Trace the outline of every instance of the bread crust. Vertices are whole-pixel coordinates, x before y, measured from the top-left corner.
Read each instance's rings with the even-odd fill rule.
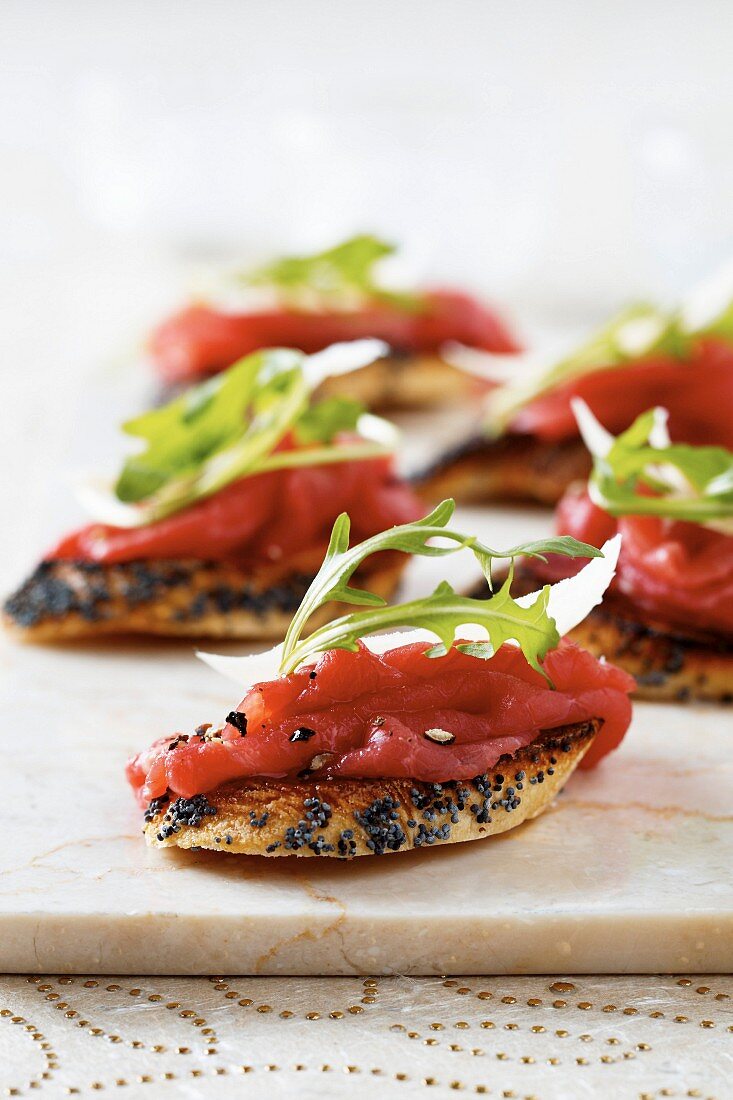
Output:
[[[70,561],[43,562],[5,603],[2,623],[17,638],[31,642],[58,642],[117,634],[136,634],[178,637],[210,637],[247,640],[281,640],[312,579],[313,572],[266,568],[252,573],[230,563],[189,560],[171,561],[145,561],[105,564]],[[396,555],[361,577],[361,582],[386,599],[394,595],[406,558]],[[314,628],[344,612],[344,605],[329,604],[310,619],[309,628]]]
[[[347,374],[331,376],[322,383],[317,393],[319,397],[346,396],[358,401],[370,408],[380,410],[429,408],[468,399],[482,389],[481,382],[474,376],[453,366],[437,355],[404,355],[392,354]]]
[[[554,506],[572,482],[587,479],[591,466],[589,454],[580,439],[554,444],[547,443],[532,436],[510,434],[495,440],[476,435],[440,457],[427,468],[413,476],[411,484],[420,497],[428,503],[451,497],[464,504],[495,501],[528,502]]]
[[[733,643],[720,639],[705,640],[668,632],[631,619],[615,609],[612,601],[593,610],[585,620],[567,636],[598,657],[603,656],[635,677],[637,685],[634,697],[648,700],[684,702],[691,700],[733,703]]]
[[[309,779],[291,783],[263,778],[236,780],[190,800],[155,800],[146,811],[143,832],[149,846],[215,850],[248,855],[352,858],[408,850],[428,845],[465,842],[500,834],[540,814],[560,791],[590,745],[602,722],[597,718],[585,722],[543,731],[534,742],[510,756],[505,754],[488,774],[469,780],[434,784],[408,779]]]

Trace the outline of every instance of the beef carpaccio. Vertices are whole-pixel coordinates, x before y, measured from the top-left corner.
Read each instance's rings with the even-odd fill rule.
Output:
[[[321,778],[406,778],[436,782],[471,778],[492,768],[500,758],[530,744],[542,731],[593,718],[602,719],[602,728],[580,766],[592,767],[621,742],[632,715],[628,695],[634,686],[632,677],[569,643],[563,643],[546,657],[545,668],[555,687],[529,666],[519,647],[505,644],[489,662],[454,649],[444,658],[427,659],[424,644],[410,644],[377,656],[361,645],[356,653],[335,649],[290,676],[253,686],[219,732],[207,728],[190,736],[180,734],[163,739],[129,761],[127,775],[142,805],[170,791],[185,798],[210,791],[231,779],[246,777],[297,778],[317,760]]]
[[[640,415],[654,405],[664,404],[669,413],[669,430],[673,441],[699,445],[714,443],[733,449],[733,417],[729,414],[733,404],[733,345],[718,338],[696,338],[684,359],[656,353],[625,364],[591,371],[540,395],[517,412],[508,425],[509,432],[533,436],[548,443],[558,443],[578,438],[578,430],[571,404],[573,398],[581,398],[607,429],[615,434],[622,432]]]
[[[69,560],[109,563],[149,560],[197,559],[205,561],[226,561],[249,567],[286,560],[288,556],[312,550],[320,561],[335,517],[346,510],[355,516],[354,529],[361,538],[416,518],[424,510],[409,487],[396,476],[392,455],[269,471],[238,479],[213,495],[181,511],[146,526],[128,529],[92,523],[64,537],[46,556],[46,561]]]
[[[467,294],[446,290],[433,290],[422,295],[420,308],[410,310],[387,304],[374,304],[351,310],[298,310],[281,308],[249,313],[227,313],[205,304],[192,304],[169,318],[156,329],[150,340],[150,353],[164,381],[171,383],[189,382],[224,369],[241,357],[263,347],[284,346],[297,348],[309,354],[317,352],[335,343],[363,338],[379,338],[401,355],[437,353],[444,344],[453,341],[495,353],[507,354],[518,351],[518,344],[495,312]]]

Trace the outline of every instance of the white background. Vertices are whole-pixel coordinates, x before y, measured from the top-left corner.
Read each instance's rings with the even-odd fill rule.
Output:
[[[3,468],[14,497],[11,505],[25,563],[52,527],[33,488],[81,454],[97,454],[99,438],[112,440],[119,409],[85,385],[91,373],[121,388],[147,324],[178,298],[205,262],[323,243],[355,230],[372,229],[404,242],[409,270],[420,276],[468,281],[504,304],[524,334],[591,323],[628,298],[643,293],[671,299],[733,254],[733,5],[725,0],[556,0],[369,0],[86,0],[0,0],[0,343]],[[96,427],[93,447],[87,438],[90,416]],[[67,493],[59,480],[54,500]]]

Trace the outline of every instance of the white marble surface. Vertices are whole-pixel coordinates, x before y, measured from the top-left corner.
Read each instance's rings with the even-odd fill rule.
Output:
[[[639,706],[625,746],[595,773],[578,775],[546,816],[496,840],[343,864],[253,859],[147,850],[140,835],[140,816],[121,775],[126,756],[159,735],[222,715],[234,700],[229,685],[193,660],[190,643],[30,648],[0,640],[0,777],[3,841],[0,851],[0,970],[113,973],[491,973],[733,970],[733,711],[716,708]],[[114,426],[121,412],[143,402],[144,378],[121,363],[112,371],[82,371],[72,363],[83,325],[70,326],[74,340],[51,344],[26,307],[12,347],[15,359],[26,349],[27,369],[15,371],[14,400],[3,425],[4,470],[0,499],[7,537],[0,541],[0,588],[8,590],[68,518],[70,495],[63,478],[66,469],[114,452]],[[551,521],[544,512],[494,509],[463,516],[497,545],[541,534]],[[423,561],[407,586],[413,592],[436,580],[440,563]],[[464,558],[450,558],[455,583],[466,582]],[[103,347],[104,315],[93,339]],[[53,373],[58,352],[64,374]]]
[[[2,641],[3,844],[0,853],[0,970],[117,973],[488,973],[722,971],[733,969],[733,773],[730,711],[639,704],[631,733],[620,751],[594,773],[577,775],[545,816],[499,839],[346,863],[291,861],[148,850],[139,833],[140,817],[121,774],[126,755],[160,734],[217,716],[232,699],[227,683],[193,660],[189,644],[100,645],[62,649],[19,646]]]

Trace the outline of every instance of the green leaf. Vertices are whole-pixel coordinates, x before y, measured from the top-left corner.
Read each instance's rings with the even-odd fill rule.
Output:
[[[703,335],[712,336],[733,344],[733,301],[725,306],[720,313],[698,330]]]
[[[355,431],[359,420],[364,412],[364,406],[358,402],[344,397],[332,397],[313,404],[303,412],[297,423],[296,432],[299,443],[331,442],[338,433]]]
[[[444,653],[453,642],[455,627],[475,622],[489,629],[489,640],[494,648],[511,638],[519,642],[534,668],[549,647],[558,643],[552,620],[537,607],[524,608],[514,603],[509,592],[510,579],[492,599],[484,601],[458,596],[447,582],[443,582],[429,598],[389,607],[380,598],[348,585],[355,572],[372,554],[388,550],[421,556],[441,556],[469,548],[489,578],[494,559],[511,559],[524,554],[566,553],[574,557],[600,557],[601,551],[573,539],[558,537],[530,542],[505,551],[490,548],[475,537],[449,528],[455,505],[452,500],[445,500],[423,519],[387,530],[349,548],[349,517],[343,513],[335,522],[325,559],[292,620],[284,641],[280,671],[287,675],[316,654],[335,648],[355,649],[359,637],[394,626],[420,626],[435,632],[441,644],[430,651],[434,657]],[[369,610],[345,615],[303,639],[306,623],[319,608],[331,602],[371,605]]]
[[[650,410],[638,417],[628,430],[613,440],[610,448],[594,449],[595,429],[603,430],[586,405],[578,401],[579,423],[593,455],[593,469],[589,482],[589,493],[595,504],[612,515],[654,515],[664,518],[700,523],[733,534],[733,452],[721,447],[671,444],[659,447],[652,442],[655,429],[664,419],[663,410]]]
[[[126,423],[123,430],[143,443],[143,449],[126,461],[114,489],[117,501],[134,506],[129,519],[134,526],[153,522],[214,493],[235,479],[264,470],[353,460],[385,453],[388,424],[374,417],[364,419],[365,427],[355,434],[364,411],[360,404],[339,397],[309,405],[311,389],[302,353],[287,349],[270,349],[254,353],[162,407],[146,413]],[[296,447],[277,451],[278,445],[288,432],[292,432]],[[355,437],[334,446],[334,438],[344,432]]]
[[[337,518],[333,526],[325,559],[326,563],[336,556],[343,553],[348,549],[351,523],[348,513],[341,513]]]
[[[211,458],[247,437],[249,455],[266,451],[287,427],[281,412],[294,409],[296,415],[302,411],[307,395],[302,378],[302,354],[276,349],[251,355],[241,360],[226,371],[204,382],[167,404],[128,421],[122,428],[129,435],[145,442],[145,449],[127,461],[114,488],[119,500],[135,502],[145,499],[174,479],[196,474]]]
[[[391,292],[380,286],[376,279],[375,268],[379,261],[395,252],[395,246],[371,235],[358,235],[322,252],[300,256],[283,257],[242,277],[249,285],[273,287],[285,302],[295,305],[312,303],[314,297],[336,307],[348,306],[361,299],[384,301],[406,310],[421,309],[421,300],[418,296]]]
[[[370,634],[393,627],[419,627],[433,632],[441,641],[427,650],[427,657],[438,658],[447,653],[460,633],[460,628],[468,624],[483,627],[488,635],[486,641],[472,642],[458,647],[463,651],[487,660],[506,642],[514,641],[519,644],[529,664],[544,675],[541,662],[548,651],[556,647],[560,639],[554,621],[547,613],[548,585],[539,598],[530,608],[522,607],[512,599],[507,582],[492,598],[485,600],[459,596],[444,582],[428,597],[381,609],[356,612],[342,616],[314,632],[299,649],[303,655],[298,661],[335,649],[356,650],[358,640]]]
[[[591,547],[589,552],[589,546],[569,536],[550,536],[543,539],[520,544],[501,553],[491,551],[487,556],[477,547],[473,547],[474,554],[478,560],[490,588],[493,589],[492,570],[492,562],[497,558],[514,559],[521,556],[535,558],[545,561],[548,554],[557,554],[572,558],[582,558],[602,556],[600,551]]]

